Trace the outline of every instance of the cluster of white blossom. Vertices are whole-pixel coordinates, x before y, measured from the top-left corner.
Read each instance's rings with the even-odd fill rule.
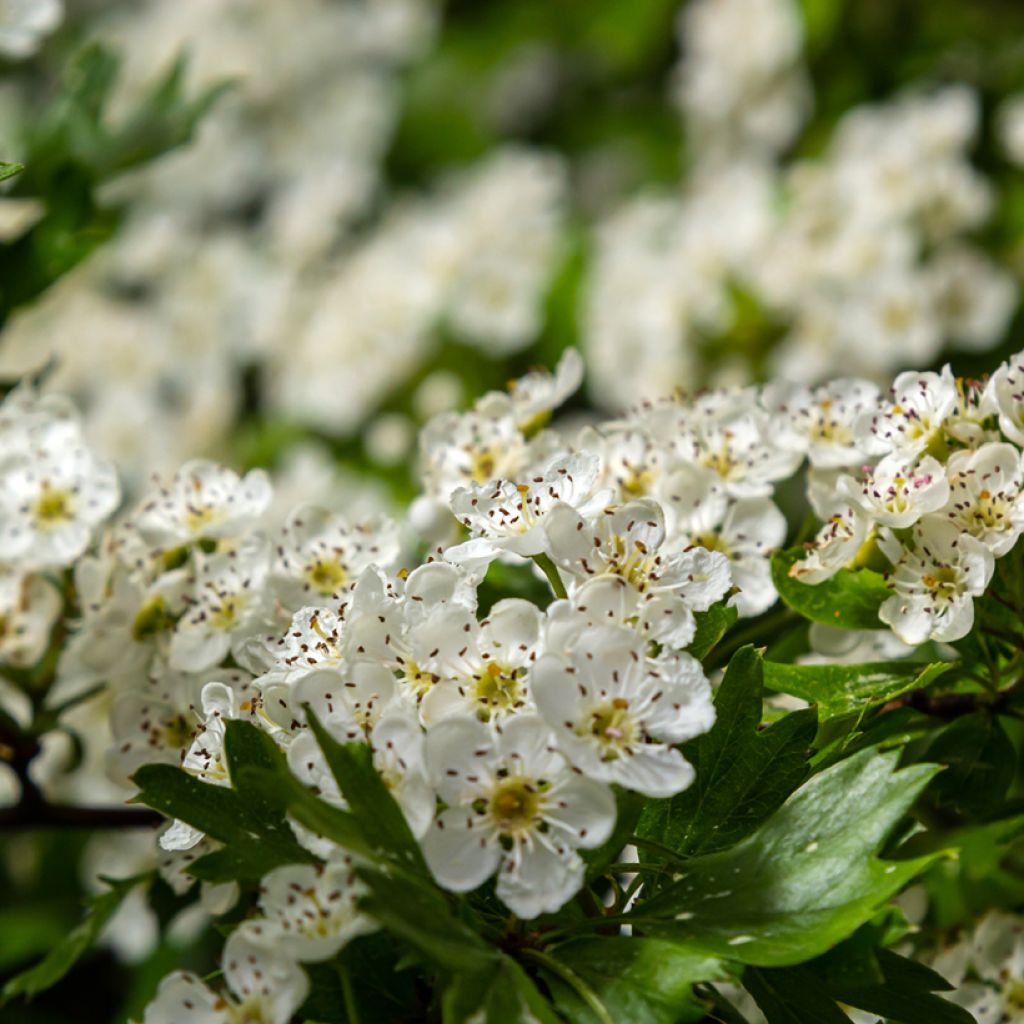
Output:
[[[772,158],[800,127],[800,76],[790,69],[801,37],[790,0],[718,0],[690,6],[683,21],[684,58],[680,66],[687,134],[699,140],[714,129],[728,158],[721,161],[711,143],[695,145],[689,171],[676,193],[633,197],[605,220],[597,235],[595,267],[588,282],[585,340],[593,397],[614,410],[699,379],[729,382],[749,379],[751,359],[764,370],[809,383],[852,372],[880,382],[907,365],[928,365],[948,346],[979,352],[999,343],[1018,302],[1018,283],[967,238],[988,219],[995,199],[992,186],[969,162],[968,154],[979,129],[980,101],[968,85],[909,91],[886,102],[855,107],[840,119],[822,155],[781,164]],[[764,115],[776,146],[756,145],[755,122]],[[1001,115],[1006,147],[1013,156],[1013,106]]]
[[[984,386],[953,377],[950,371],[899,374],[888,396],[872,397],[863,384],[843,381],[812,393],[799,388],[780,405],[780,412],[816,415],[830,435],[846,439],[852,458],[809,470],[808,496],[814,511],[824,523],[806,556],[790,568],[791,575],[811,585],[824,581],[846,566],[885,567],[891,594],[878,613],[901,641],[914,646],[927,640],[952,641],[965,637],[974,623],[974,600],[988,588],[997,560],[1011,552],[1024,528],[1024,470],[1021,448],[1024,443],[1024,352],[1002,364]]]
[[[5,616],[1,656],[9,665],[37,658],[64,600],[76,607],[50,697],[65,703],[104,687],[98,710],[109,717],[106,769],[121,786],[143,764],[174,764],[211,787],[231,785],[224,749],[227,722],[241,718],[266,731],[299,781],[329,803],[346,804],[307,720],[307,707],[339,742],[365,743],[441,887],[468,892],[494,876],[498,898],[523,919],[559,909],[584,884],[583,852],[608,840],[617,818],[612,783],[652,798],[671,797],[691,784],[694,772],[676,747],[714,724],[711,688],[700,662],[688,653],[701,614],[722,601],[755,616],[775,603],[768,555],[785,542],[786,522],[772,495],[807,462],[810,503],[826,526],[792,574],[812,584],[877,555],[889,559],[891,595],[879,615],[907,645],[959,638],[971,627],[973,603],[1024,529],[1024,354],[1002,365],[983,388],[942,373],[902,373],[887,396],[869,382],[846,379],[815,389],[796,384],[739,387],[645,403],[624,418],[555,431],[546,421],[582,380],[582,361],[570,350],[552,375],[537,370],[465,410],[437,415],[421,433],[422,493],[409,518],[430,539],[430,555],[410,571],[401,567],[400,526],[380,517],[358,520],[306,505],[273,527],[271,482],[261,469],[240,474],[197,459],[159,480],[90,547],[120,499],[114,473],[82,444],[77,420],[65,404],[21,388],[0,406],[4,448],[0,553],[20,601]],[[331,957],[346,941],[376,926],[362,909],[359,856],[293,822],[296,836],[318,863],[277,868],[263,879],[258,911],[234,931],[223,956],[227,992],[215,994],[186,973],[166,979],[145,1021],[234,1020],[244,1013],[283,1023],[301,1002],[308,984],[299,964]],[[188,865],[218,843],[187,823],[175,820],[160,834],[159,870],[177,892],[189,889]],[[555,597],[545,606],[514,597],[481,608],[479,585],[495,560],[548,581]],[[204,886],[200,905],[219,913],[238,897],[231,886]],[[61,588],[40,573],[73,566],[75,585]],[[857,633],[854,648],[887,653],[893,644]]]

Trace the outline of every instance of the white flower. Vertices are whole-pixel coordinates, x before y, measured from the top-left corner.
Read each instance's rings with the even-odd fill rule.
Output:
[[[707,731],[715,721],[710,687],[697,660],[683,654],[657,666],[646,658],[644,641],[631,630],[616,626],[600,626],[583,631],[567,654],[548,653],[539,659],[532,672],[535,699],[540,712],[556,734],[558,746],[575,766],[588,776],[604,782],[614,782],[654,798],[668,797],[690,786],[695,772],[673,745]]]
[[[599,469],[598,458],[588,453],[558,456],[540,473],[528,476],[520,482],[504,479],[457,489],[451,496],[452,512],[472,534],[487,539],[495,552],[504,551],[527,557],[542,553],[547,546],[542,521],[556,504],[563,503],[584,511],[593,504],[604,504],[608,494],[592,496]],[[458,549],[449,549],[447,556],[456,561]]]
[[[514,417],[521,430],[528,434],[534,430],[559,406],[578,389],[583,377],[583,362],[577,350],[571,348],[564,351],[553,373],[540,370],[532,371],[508,384],[508,396]]]
[[[945,470],[939,462],[930,456],[906,459],[898,455],[891,455],[881,460],[860,483],[849,476],[840,477],[837,488],[839,495],[858,507],[875,523],[897,529],[908,527],[925,515],[939,510],[947,503],[950,489]]]
[[[291,960],[276,954],[268,946],[270,927],[260,922],[247,922],[236,929],[227,940],[222,956],[222,967],[228,990],[223,993],[214,993],[197,977],[187,972],[174,972],[161,981],[155,997],[146,1008],[143,1019],[145,1024],[287,1024],[308,993],[309,983],[305,973]]]
[[[255,535],[241,548],[198,558],[196,571],[186,598],[188,609],[177,623],[170,642],[169,659],[173,668],[196,672],[218,664],[230,652],[238,656],[243,642],[254,635],[266,624],[270,611],[270,597],[265,588],[269,555],[265,544]]]
[[[941,440],[945,423],[957,410],[960,398],[955,379],[947,365],[940,373],[907,371],[897,376],[892,386],[890,399],[881,403],[879,411],[864,418],[863,425],[866,429],[865,444],[871,453],[881,455],[897,453],[909,458],[924,453],[931,444]]]
[[[43,654],[49,641],[51,628],[61,611],[62,601],[60,593],[54,585],[41,575],[25,575],[12,567],[0,565],[0,663],[18,667],[32,666]]]
[[[283,703],[288,705],[287,717],[299,724],[305,720],[303,705],[308,704],[324,727],[340,742],[365,741],[380,717],[397,698],[396,680],[387,666],[371,660],[356,659],[331,668],[322,668],[304,675],[289,688],[277,687],[266,689],[264,698],[268,707]],[[281,712],[275,707],[273,719],[279,722]]]
[[[91,540],[94,529],[114,511],[121,497],[114,466],[97,459],[82,441],[76,423],[66,420],[55,420],[27,434],[25,450],[4,451],[0,467],[0,559],[28,568],[68,565],[84,553]]]
[[[1024,351],[1013,356],[994,373],[989,384],[988,393],[998,414],[1000,428],[1009,439],[1019,445],[1024,445]]]
[[[339,851],[322,864],[306,864],[286,865],[275,869],[263,877],[260,884],[259,907],[270,926],[275,954],[301,961],[320,961],[330,958],[355,937],[375,930],[376,925],[357,910],[357,902],[366,890],[355,874],[355,863],[350,855]]]
[[[436,680],[422,697],[420,712],[426,726],[454,714],[473,714],[482,720],[500,719],[531,706],[528,682],[529,668],[538,655],[541,639],[542,612],[530,602],[515,597],[496,602],[484,620],[478,622],[472,614],[457,608],[445,609],[440,615],[426,620],[416,631],[422,633],[417,646],[421,649],[434,645],[418,663]]]
[[[866,515],[856,506],[845,506],[831,515],[816,534],[813,544],[804,557],[790,567],[789,576],[807,584],[815,584],[830,578],[853,561],[866,543],[873,535],[873,527]]]
[[[707,609],[726,594],[731,584],[726,556],[696,548],[676,554],[659,553],[666,534],[662,507],[648,498],[606,509],[587,520],[568,505],[559,505],[548,514],[545,524],[553,561],[572,580],[572,595],[578,603],[620,606],[625,617],[636,617],[641,630],[652,639],[678,648],[688,644],[695,628],[693,612]]]
[[[328,598],[339,599],[371,564],[385,569],[398,557],[399,539],[396,525],[384,520],[350,524],[344,517],[322,509],[306,507],[295,511],[283,528],[271,569],[270,582],[279,600],[292,611]]]
[[[911,546],[904,547],[890,535],[880,537],[880,548],[895,565],[887,583],[895,592],[879,608],[879,618],[890,626],[899,638],[909,644],[919,644],[929,639],[949,642],[962,638],[970,631],[974,620],[973,597],[981,595],[990,581],[994,566],[993,554],[978,540],[960,531],[956,525],[937,514],[921,520],[913,529]]]
[[[946,468],[950,483],[950,498],[944,510],[948,518],[963,531],[981,540],[997,558],[1008,553],[1024,530],[1024,474],[1021,452],[1011,444],[995,442],[983,445],[975,451],[957,451],[949,459]]]
[[[768,382],[762,393],[762,403],[772,416],[781,418],[779,443],[807,455],[812,467],[830,469],[855,465],[864,460],[863,437],[858,427],[865,413],[876,410],[879,398],[878,388],[870,382],[854,379],[837,379],[814,389],[783,381]]]
[[[787,528],[786,519],[769,497],[733,499],[718,491],[706,472],[687,467],[668,476],[663,487],[663,500],[672,522],[667,550],[695,547],[719,553],[727,558],[732,584],[739,590],[730,600],[741,617],[754,616],[768,609],[778,597],[771,576],[770,552],[784,544]]]
[[[206,460],[194,460],[183,464],[167,486],[159,486],[156,493],[144,500],[135,517],[135,524],[146,541],[161,548],[168,548],[205,538],[220,538],[240,535],[258,520],[270,503],[272,493],[269,479],[263,470],[252,470],[241,479],[235,472]]]
[[[554,746],[550,729],[536,716],[526,714],[513,717],[499,729],[474,719],[454,718],[441,722],[427,733],[426,756],[429,777],[445,806],[422,840],[423,855],[440,886],[458,892],[472,891],[497,872],[497,895],[514,913],[525,919],[560,909],[583,884],[584,864],[576,850],[600,846],[610,835],[615,821],[615,803],[610,789],[573,771]]]

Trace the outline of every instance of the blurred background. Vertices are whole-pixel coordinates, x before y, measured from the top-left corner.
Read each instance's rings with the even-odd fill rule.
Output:
[[[953,364],[958,373],[978,374],[1024,344],[1019,304],[1024,248],[1024,4],[1001,0],[449,0],[0,0],[0,159],[25,166],[0,187],[0,378],[8,385],[27,372],[78,402],[95,449],[118,462],[128,493],[194,455],[274,470],[280,518],[301,500],[359,512],[399,509],[416,493],[416,432],[428,420],[575,346],[585,355],[586,381],[570,405],[577,418],[613,413],[661,393],[782,376],[809,383],[852,373],[886,383],[897,370]],[[97,952],[33,1005],[3,1008],[3,1022],[121,1022],[138,1013],[165,972],[180,965],[208,971],[216,936],[189,946],[206,924],[181,919],[173,892],[155,887],[153,905],[127,900]],[[99,873],[121,876],[148,867],[149,841],[100,834],[11,834],[0,839],[0,974],[14,973],[74,925]],[[102,764],[83,753],[63,784],[64,799],[102,794]]]

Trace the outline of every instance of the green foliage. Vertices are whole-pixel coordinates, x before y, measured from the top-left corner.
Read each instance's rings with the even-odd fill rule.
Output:
[[[765,685],[768,689],[793,695],[817,705],[819,717],[823,720],[859,713],[882,704],[913,690],[924,690],[953,666],[949,663],[935,663],[922,666],[919,662],[896,661],[865,664],[794,665],[765,662]]]
[[[0,997],[0,1005],[18,996],[30,998],[54,985],[68,973],[83,954],[90,948],[127,895],[138,885],[152,881],[152,872],[118,880],[107,880],[108,890],[90,899],[83,920],[57,943],[40,963],[16,976],[6,983]]]
[[[807,752],[816,732],[814,711],[791,713],[764,731],[758,729],[762,715],[762,682],[766,665],[754,647],[745,647],[733,656],[716,697],[716,723],[710,731],[680,748],[697,772],[692,786],[668,801],[648,802],[637,830],[641,837],[652,839],[682,855],[709,853],[737,843],[770,816],[808,775]]]
[[[562,976],[549,970],[542,973],[553,992],[555,1004],[567,1020],[575,1024],[603,1024],[607,1021],[628,1021],[632,1024],[681,1024],[702,1019],[706,1008],[693,994],[694,983],[721,978],[724,973],[723,965],[713,957],[708,957],[672,943],[655,939],[616,936],[579,939],[558,947],[555,954],[563,972]],[[580,995],[580,983],[591,998],[590,1003]],[[566,975],[576,981],[576,987],[566,981]]]
[[[760,828],[732,848],[691,860],[680,868],[676,882],[638,909],[638,922],[646,931],[713,954],[761,966],[795,965],[821,953],[866,922],[885,901],[931,862],[935,855],[885,861],[876,854],[937,770],[933,765],[916,765],[897,771],[898,754],[867,751],[856,754],[810,779]]]
[[[693,639],[687,649],[690,654],[699,660],[704,660],[737,621],[736,607],[720,602],[704,612],[696,612],[696,631]]]
[[[789,576],[790,568],[805,555],[804,549],[798,547],[776,552],[772,558],[772,579],[784,603],[810,621],[848,629],[879,629],[878,609],[890,594],[883,577],[879,573],[867,568],[841,570],[829,579],[812,586],[801,582]]]
[[[111,235],[119,221],[116,211],[101,204],[96,194],[100,185],[190,140],[198,122],[223,93],[227,85],[218,85],[195,97],[186,95],[184,57],[176,61],[153,85],[140,104],[114,125],[106,116],[118,77],[119,60],[108,48],[92,43],[67,64],[57,94],[28,126],[24,144],[23,165],[0,164],[0,181],[19,171],[9,195],[41,199],[45,209],[39,221],[13,243],[0,246],[0,326],[13,309],[34,299]]]

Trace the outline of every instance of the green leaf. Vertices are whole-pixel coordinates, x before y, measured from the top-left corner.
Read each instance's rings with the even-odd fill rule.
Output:
[[[127,895],[138,885],[152,881],[153,872],[143,874],[120,880],[105,880],[110,887],[107,891],[90,899],[84,919],[55,945],[40,963],[10,979],[4,987],[0,1005],[18,996],[29,998],[51,987],[67,974],[78,960],[92,945]]]
[[[700,1021],[705,1013],[705,1007],[693,994],[693,984],[724,978],[724,970],[720,961],[669,942],[648,938],[614,936],[577,939],[556,948],[549,955],[583,981],[613,1021],[627,1021],[631,1024],[680,1024],[685,1021]],[[600,1019],[572,987],[564,982],[551,983],[557,1008],[573,1024],[600,1024]]]
[[[935,765],[916,765],[897,771],[898,754],[866,750],[812,777],[764,825],[733,848],[696,859],[681,868],[677,882],[635,909],[636,923],[646,934],[667,937],[701,951],[760,966],[782,966],[801,962],[822,953],[864,924],[891,896],[935,859],[936,854],[905,860],[883,861],[876,854],[938,769]]]
[[[859,712],[887,702],[911,690],[924,689],[952,667],[951,663],[938,662],[923,666],[918,663],[896,661],[865,664],[792,665],[765,662],[764,679],[766,688],[794,695],[817,705],[819,717],[823,720]]]
[[[369,888],[369,893],[362,901],[363,908],[394,936],[414,947],[424,958],[447,970],[457,973],[490,970],[499,952],[484,941],[477,930],[456,916],[452,906],[462,906],[461,902],[445,894],[431,882],[403,874],[388,874],[370,869],[362,869],[358,872]]]
[[[924,965],[886,950],[880,950],[875,954],[885,980],[880,984],[855,987],[836,987],[831,990],[836,999],[899,1024],[972,1024],[974,1018],[966,1009],[933,994],[938,991],[948,991],[953,987],[938,974]]]
[[[0,161],[0,181],[5,180],[19,173],[24,169],[24,165],[19,163]]]
[[[472,974],[462,973],[455,975],[442,996],[442,1024],[463,1024],[471,1020],[476,1024],[507,1024],[520,1021],[535,1021],[539,1024],[562,1024],[561,1020],[537,990],[533,982],[516,962],[505,956],[500,956],[489,971]]]
[[[815,713],[808,710],[791,713],[761,732],[763,662],[756,649],[747,646],[733,656],[715,698],[716,722],[710,731],[680,748],[697,772],[692,786],[670,800],[648,801],[636,832],[684,855],[708,853],[734,844],[767,819],[806,778],[808,771],[806,752],[815,735]]]
[[[767,969],[749,968],[744,972],[743,983],[770,1024],[849,1024],[849,1018],[839,1007],[819,980],[808,969],[797,967],[784,969]]]
[[[785,604],[811,621],[849,629],[879,629],[878,608],[891,595],[883,576],[875,571],[864,568],[855,570],[843,569],[831,578],[815,585],[803,583],[789,576],[790,568],[805,555],[804,548],[799,547],[777,552],[772,556],[772,580]]]
[[[956,719],[936,734],[924,755],[930,760],[948,766],[930,790],[929,795],[938,805],[968,817],[985,818],[997,812],[1013,780],[1016,769],[1016,756],[1013,744],[997,717],[985,711]]]
[[[703,660],[717,645],[737,620],[737,609],[721,602],[714,605],[706,611],[695,613],[696,631],[693,639],[687,649],[688,653],[699,660]]]
[[[425,876],[428,872],[418,843],[412,834],[403,813],[384,782],[373,766],[372,753],[368,745],[360,743],[339,744],[321,724],[308,705],[306,711],[307,719],[342,794],[367,841],[372,847]]]

